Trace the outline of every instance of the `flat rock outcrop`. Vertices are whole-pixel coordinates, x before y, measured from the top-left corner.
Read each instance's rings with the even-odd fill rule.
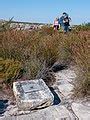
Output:
[[[65,107],[61,105],[62,106],[58,105],[60,106],[55,105],[57,106],[51,106],[44,109],[39,110],[30,114],[21,115],[17,116],[13,116],[9,117],[10,116],[2,118],[1,120],[74,120],[73,116],[72,115]]]
[[[31,84],[32,82],[33,84],[23,85],[23,83],[26,84],[30,81],[25,81],[18,83],[18,84],[22,86],[18,88],[22,88],[21,90],[17,90],[20,92],[16,92],[15,93],[17,97],[17,95],[16,93],[19,93],[21,97],[22,98],[26,97],[27,98],[26,101],[28,101],[29,93],[36,91],[39,93],[39,91],[41,95],[38,94],[36,98],[34,96],[29,98],[32,98],[32,102],[35,106],[34,100],[41,100],[40,102],[43,100],[45,99],[46,101],[48,102],[43,102],[44,104],[39,104],[39,101],[37,101],[38,105],[41,105],[36,107],[41,109],[27,110],[19,110],[17,106],[17,105],[8,106],[5,113],[0,118],[0,120],[89,120],[90,118],[90,100],[86,99],[88,98],[81,100],[72,100],[71,98],[73,86],[73,81],[75,80],[76,76],[76,75],[73,69],[68,69],[70,68],[63,70],[55,74],[56,76],[56,83],[50,89],[45,85],[41,79],[39,81],[37,80],[36,79],[35,84],[33,83],[34,81],[31,80]],[[46,104],[46,103],[50,102],[49,107],[42,108],[42,106],[47,106]],[[44,97],[43,97],[44,93],[46,95],[48,99],[47,101]],[[53,96],[54,96],[54,100],[55,104],[53,104]],[[22,101],[19,105],[20,105],[24,103]],[[27,97],[23,95],[28,94]],[[44,98],[44,99],[42,99],[38,98],[38,97]],[[30,104],[30,106],[29,107],[30,109],[30,107],[33,104]],[[37,82],[41,81],[40,84]],[[33,90],[32,88],[31,90],[32,86],[31,85],[33,85]],[[25,91],[21,92],[23,88],[23,90]],[[22,95],[20,94],[23,93]],[[48,94],[48,97],[47,95],[46,94]],[[53,105],[51,106],[52,103]],[[16,84],[15,82],[14,84]],[[42,86],[41,84],[42,82]],[[48,92],[49,90],[49,94]],[[52,92],[52,94],[50,93]],[[25,82],[27,83],[24,83]],[[50,91],[51,89],[51,92]],[[30,103],[30,100],[29,102]]]
[[[84,102],[86,101],[79,103],[81,102],[73,102],[72,105],[72,109],[78,118],[80,120],[89,120],[90,118],[90,101]]]

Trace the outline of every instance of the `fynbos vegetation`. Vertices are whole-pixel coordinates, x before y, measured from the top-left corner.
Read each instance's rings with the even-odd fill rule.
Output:
[[[89,94],[89,82],[88,78],[89,74],[88,69],[88,43],[90,32],[88,28],[83,30],[80,28],[79,30],[79,28],[71,32],[66,34],[57,32],[56,31],[54,32],[52,28],[49,28],[45,27],[38,31],[29,31],[21,30],[23,31],[12,30],[8,29],[0,32],[0,60],[1,58],[0,65],[0,76],[4,76],[6,76],[7,77],[2,77],[7,81],[10,77],[10,81],[13,78],[17,79],[16,78],[18,75],[21,69],[23,68],[25,72],[24,72],[23,76],[28,79],[35,79],[39,73],[43,68],[44,67],[49,68],[57,61],[64,63],[69,63],[73,61],[74,64],[77,65],[80,71],[80,72],[76,81],[74,91],[75,89],[75,96],[84,96]],[[10,61],[10,64],[8,68],[7,67],[8,63],[9,64]],[[5,73],[3,70],[3,69],[7,71]],[[0,78],[1,80],[2,78],[0,77]]]

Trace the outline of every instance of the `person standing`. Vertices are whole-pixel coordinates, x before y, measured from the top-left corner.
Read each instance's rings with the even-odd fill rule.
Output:
[[[54,30],[59,30],[59,19],[57,17],[54,21]]]
[[[62,16],[60,17],[59,22],[59,23],[61,27],[64,31],[64,32],[68,32],[69,30],[70,23],[69,25],[69,23],[71,18],[69,18],[67,13],[64,12]]]

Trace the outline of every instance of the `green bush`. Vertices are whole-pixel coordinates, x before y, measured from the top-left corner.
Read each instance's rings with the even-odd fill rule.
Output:
[[[3,82],[8,83],[10,83],[17,78],[18,78],[19,74],[20,76],[20,71],[22,70],[22,66],[20,62],[12,59],[7,59],[3,60],[5,59],[0,59],[0,80],[3,80]]]

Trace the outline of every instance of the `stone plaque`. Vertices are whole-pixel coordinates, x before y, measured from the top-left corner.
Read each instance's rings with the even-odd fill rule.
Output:
[[[15,97],[16,97],[18,108],[22,110],[26,110],[30,109],[30,110],[32,109],[45,107],[53,104],[54,97],[52,93],[51,92],[48,87],[42,79],[37,79],[39,80],[28,80],[24,81],[16,82],[13,83],[13,89]]]

